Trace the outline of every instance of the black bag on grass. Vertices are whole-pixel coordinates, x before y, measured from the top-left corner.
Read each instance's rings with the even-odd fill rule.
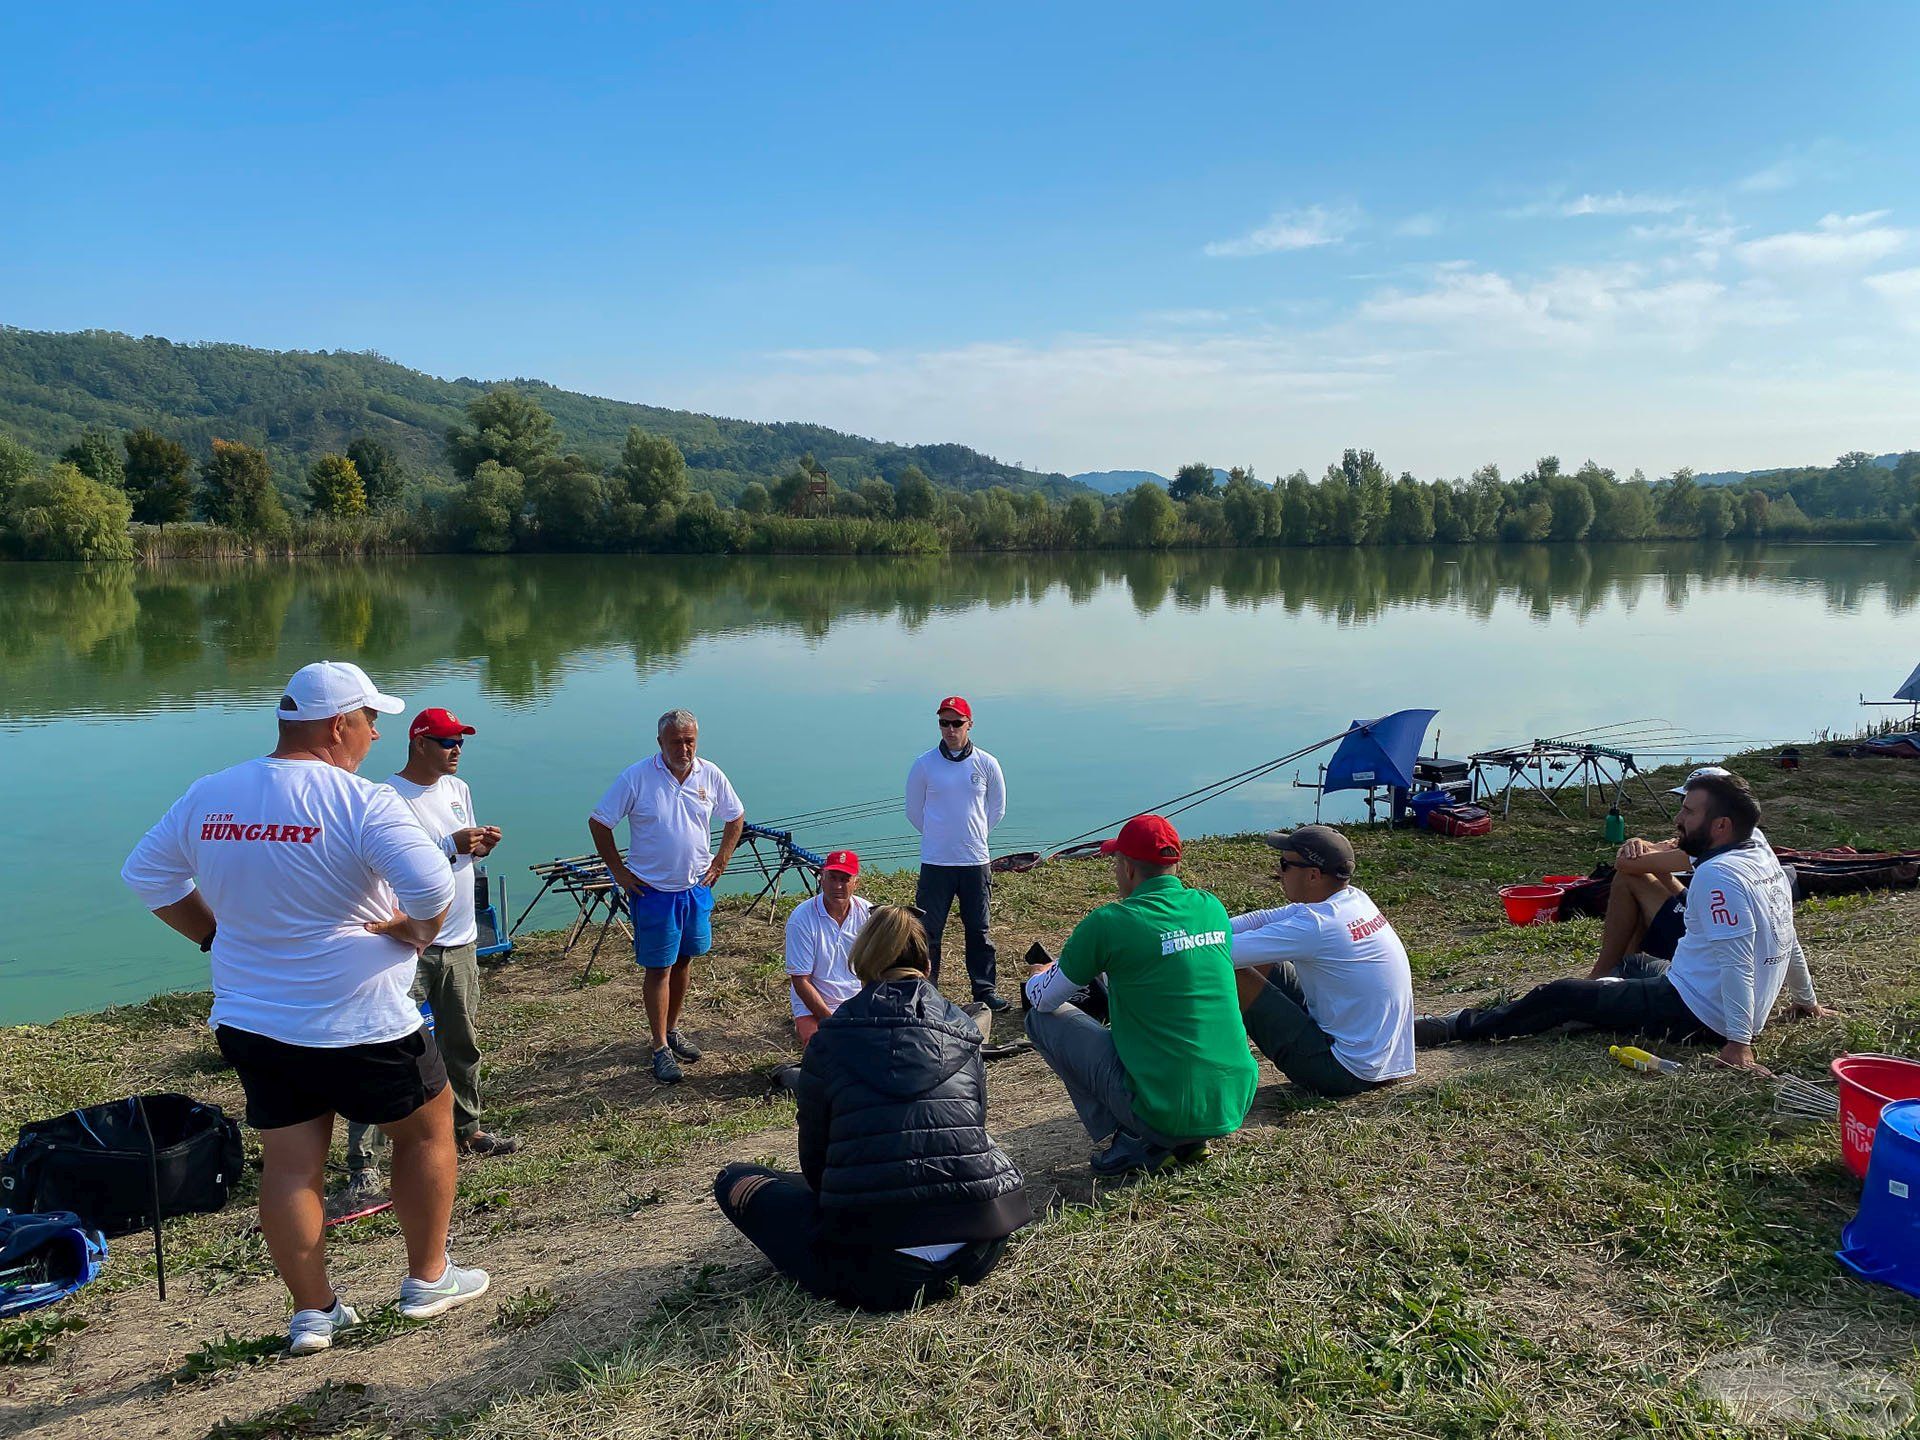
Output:
[[[124,1098],[23,1126],[16,1146],[0,1159],[0,1204],[20,1211],[70,1211],[110,1237],[152,1227],[170,1216],[220,1210],[242,1174],[244,1154],[239,1125],[218,1107],[175,1092]]]

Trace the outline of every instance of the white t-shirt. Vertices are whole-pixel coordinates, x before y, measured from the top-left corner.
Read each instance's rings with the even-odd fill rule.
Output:
[[[848,955],[872,908],[870,901],[857,895],[850,897],[851,908],[844,924],[836,924],[820,896],[816,895],[795,907],[787,922],[784,963],[787,975],[808,977],[830,1009],[835,1010],[864,987],[848,964]],[[792,1013],[795,1018],[812,1014],[796,992],[792,993]]]
[[[630,766],[615,779],[592,811],[592,818],[613,829],[623,819],[629,823],[628,866],[648,888],[669,892],[683,891],[699,884],[712,859],[710,832],[715,817],[724,823],[744,816],[744,807],[720,768],[697,756],[684,785],[675,778],[658,752]]]
[[[450,837],[454,831],[477,825],[469,786],[455,775],[441,776],[430,786],[422,786],[396,773],[384,782],[398,792],[450,863],[457,895],[434,944],[451,948],[477,942],[478,932],[474,901],[475,890],[474,857],[469,853],[457,853]]]
[[[921,863],[937,865],[985,865],[989,860],[989,834],[1004,816],[1007,804],[1001,767],[993,756],[975,746],[964,760],[949,760],[938,746],[915,759],[906,781],[905,812],[909,821],[921,834]]]
[[[123,866],[122,879],[151,909],[184,900],[198,885],[217,922],[210,963],[215,997],[209,1024],[225,1025],[295,1045],[326,1048],[391,1041],[416,1031],[422,1019],[409,993],[416,969],[412,947],[365,931],[365,922],[389,920],[396,906],[415,919],[433,916],[453,903],[455,885],[446,859],[395,791],[324,762],[260,758],[199,779],[138,843]]]
[[[1293,963],[1311,1018],[1331,1038],[1334,1057],[1355,1077],[1376,1082],[1414,1074],[1412,983],[1407,953],[1392,926],[1364,891],[1349,885],[1323,901],[1294,903],[1233,918],[1231,946],[1234,968],[1246,968],[1284,960]]]
[[[1697,865],[1687,892],[1685,930],[1666,974],[1694,1016],[1727,1040],[1749,1044],[1759,1034],[1791,970],[1797,971],[1795,988],[1813,994],[1794,926],[1790,883],[1775,855],[1756,831],[1756,840],[1709,857]]]

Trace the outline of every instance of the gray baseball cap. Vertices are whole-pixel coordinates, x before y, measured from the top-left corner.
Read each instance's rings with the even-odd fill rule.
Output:
[[[1690,772],[1683,783],[1670,789],[1669,793],[1678,796],[1684,796],[1689,786],[1698,780],[1719,777],[1730,777],[1732,772],[1723,767],[1714,764],[1697,768]]]
[[[1351,844],[1338,830],[1326,825],[1310,824],[1287,831],[1272,832],[1265,837],[1266,844],[1277,850],[1294,852],[1311,865],[1339,878],[1350,878],[1354,870],[1355,858]]]

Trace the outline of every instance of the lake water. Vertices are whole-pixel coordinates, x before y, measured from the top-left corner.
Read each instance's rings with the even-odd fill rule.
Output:
[[[1002,760],[1011,802],[995,851],[1042,848],[1397,707],[1437,706],[1440,748],[1450,754],[1648,716],[1695,736],[1699,755],[1858,723],[1857,695],[1885,696],[1920,658],[1911,611],[1920,592],[1912,551],[1900,547],[1555,547],[920,559],[434,558],[245,568],[0,565],[0,1024],[30,1021],[206,983],[205,959],[149,917],[116,879],[127,848],[194,777],[272,748],[272,707],[289,672],[316,658],[353,658],[411,706],[445,705],[479,728],[461,764],[482,818],[507,832],[490,866],[519,906],[533,894],[527,863],[588,850],[585,815],[614,772],[651,750],[657,714],[684,705],[702,718],[702,753],[727,771],[755,819],[898,797],[908,762],[936,739],[931,712],[939,696],[959,691],[977,707],[976,740]],[[1311,813],[1290,767],[1182,818],[1193,832],[1264,828]],[[890,810],[876,820],[797,827],[800,841],[820,850],[848,844],[890,864],[912,864],[905,821]],[[363,772],[379,779],[404,760],[404,716],[378,743]],[[569,912],[555,900],[533,918],[557,925]]]

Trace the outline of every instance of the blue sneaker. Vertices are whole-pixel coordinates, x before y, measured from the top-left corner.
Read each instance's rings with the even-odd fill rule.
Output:
[[[1095,1175],[1111,1178],[1138,1172],[1151,1173],[1160,1169],[1174,1159],[1174,1152],[1120,1129],[1106,1149],[1092,1155],[1089,1165]]]
[[[307,1309],[297,1310],[291,1319],[289,1334],[289,1353],[296,1355],[316,1353],[331,1347],[337,1333],[360,1323],[360,1316],[337,1296],[333,1305],[329,1310]]]
[[[398,1309],[401,1315],[409,1319],[428,1319],[481,1296],[490,1286],[490,1277],[486,1271],[476,1268],[462,1268],[448,1258],[443,1274],[437,1281],[429,1282],[408,1275],[402,1282]]]

